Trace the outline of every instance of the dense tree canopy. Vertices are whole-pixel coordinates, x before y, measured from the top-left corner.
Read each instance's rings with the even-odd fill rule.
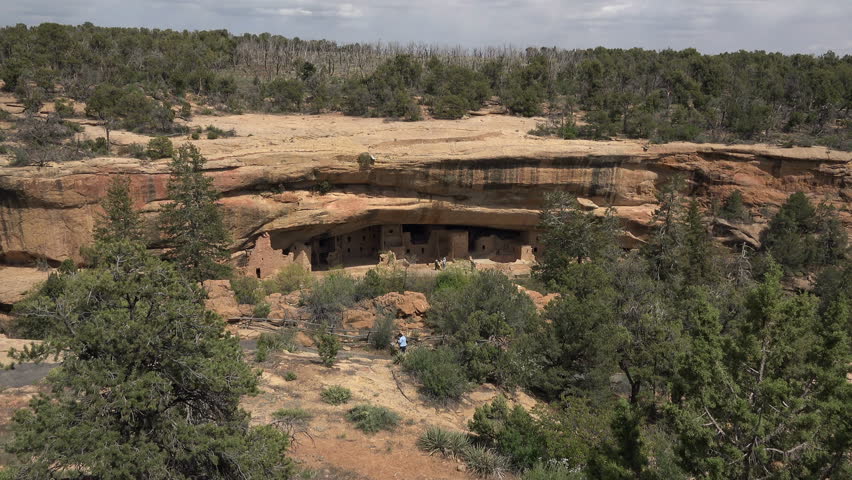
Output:
[[[100,242],[101,267],[84,271],[68,271],[58,275],[50,292],[43,291],[15,307],[17,313],[27,320],[44,324],[45,342],[19,356],[23,360],[37,360],[56,355],[62,365],[49,376],[50,391],[33,398],[28,408],[18,411],[13,420],[14,439],[5,447],[23,461],[16,478],[65,478],[82,475],[88,478],[288,478],[292,468],[283,456],[289,443],[285,434],[270,427],[248,427],[248,415],[237,407],[241,396],[256,390],[257,377],[243,360],[237,340],[226,333],[219,317],[203,308],[202,291],[166,263],[149,255],[141,244],[125,241]]]
[[[847,150],[852,147],[849,122],[852,103],[852,57],[829,52],[821,56],[742,51],[705,56],[693,49],[653,51],[597,48],[584,50],[490,48],[472,51],[416,45],[406,47],[364,44],[341,45],[324,40],[310,41],[267,34],[235,36],[223,30],[191,32],[153,29],[105,28],[89,24],[70,26],[47,23],[32,27],[17,25],[0,29],[0,77],[31,111],[60,92],[80,101],[97,101],[107,89],[126,98],[120,115],[101,116],[105,108],[93,108],[89,112],[103,119],[121,117],[125,128],[170,131],[172,106],[185,105],[184,95],[192,93],[212,108],[235,112],[250,110],[287,112],[341,110],[354,115],[390,116],[415,120],[420,118],[418,101],[428,106],[437,118],[459,118],[495,94],[512,114],[562,116],[567,112],[585,111],[585,126],[559,134],[567,139],[577,133],[594,139],[620,135],[663,141],[685,140],[700,141],[774,141],[787,145],[817,143]]]

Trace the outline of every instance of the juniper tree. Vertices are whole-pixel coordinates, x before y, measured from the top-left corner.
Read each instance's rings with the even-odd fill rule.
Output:
[[[643,246],[643,253],[650,260],[653,277],[658,280],[672,280],[678,272],[679,255],[683,240],[683,230],[681,226],[681,220],[684,210],[683,197],[681,193],[685,186],[685,179],[681,176],[676,176],[662,186],[657,196],[660,205],[654,213],[652,223],[652,233],[647,244]]]
[[[682,221],[683,235],[681,249],[679,256],[679,268],[686,283],[691,284],[708,284],[713,282],[718,276],[716,261],[716,251],[706,224],[703,219],[701,211],[696,200],[690,202]]]
[[[50,389],[31,400],[28,407],[15,413],[12,423],[13,438],[5,447],[22,461],[15,478],[28,479],[70,478],[127,479],[207,478],[211,479],[288,478],[293,468],[284,456],[289,441],[284,434],[270,426],[249,427],[249,415],[238,407],[241,396],[256,392],[258,377],[243,360],[238,340],[225,332],[220,318],[203,308],[201,288],[179,274],[173,266],[148,254],[142,244],[125,240],[103,243],[101,253],[106,260],[98,268],[77,272],[66,272],[54,291],[29,298],[16,310],[20,316],[45,322],[45,343],[13,355],[20,361],[39,361],[50,357],[62,362],[46,380]]]
[[[850,341],[844,326],[849,324],[846,304],[838,303],[822,315],[818,314],[818,301],[809,295],[788,296],[782,291],[780,267],[771,262],[766,279],[749,293],[746,314],[733,321],[724,334],[716,311],[699,294],[683,311],[690,341],[681,361],[675,398],[668,408],[678,440],[681,461],[686,470],[702,478],[721,479],[782,478],[841,478],[852,472],[847,454],[852,443],[852,426],[849,421],[852,404],[852,385],[845,380],[849,369]]]
[[[123,93],[121,89],[108,83],[104,83],[96,87],[86,104],[86,114],[93,116],[101,120],[105,133],[107,152],[110,152],[110,133],[117,125],[122,115],[121,98]]]
[[[104,198],[101,203],[104,212],[97,221],[94,234],[95,242],[106,242],[122,240],[143,241],[143,230],[141,217],[138,212],[134,209],[132,200],[130,196],[130,180],[126,177],[115,177],[111,183]]]
[[[614,238],[619,229],[618,221],[610,210],[601,218],[590,212],[584,212],[576,197],[561,192],[546,195],[545,206],[540,215],[540,228],[542,232],[542,242],[545,246],[536,273],[545,281],[552,281],[562,274],[564,269],[573,262],[580,263],[589,260],[594,261],[612,259],[617,248]]]
[[[165,258],[172,260],[190,280],[197,281],[221,277],[227,274],[229,268],[222,263],[229,258],[228,250],[229,238],[216,202],[218,196],[212,185],[212,179],[204,175],[203,170],[206,160],[195,146],[186,143],[178,149],[171,163],[171,178],[168,185],[168,197],[170,202],[163,207],[160,214],[160,226],[169,249]]]
[[[734,190],[731,194],[726,197],[719,211],[719,217],[732,221],[745,222],[751,222],[752,218],[750,213],[743,203],[742,193],[738,190]]]

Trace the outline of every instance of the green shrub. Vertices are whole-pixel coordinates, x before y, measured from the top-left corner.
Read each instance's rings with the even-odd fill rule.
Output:
[[[333,366],[336,361],[337,356],[341,346],[339,339],[335,335],[328,333],[320,335],[318,339],[318,352],[323,364],[327,367]]]
[[[325,180],[316,185],[315,189],[318,195],[325,195],[331,192],[333,188],[332,184],[329,181]]]
[[[468,388],[468,380],[457,355],[450,349],[445,346],[434,350],[419,348],[411,350],[406,354],[402,361],[403,368],[414,375],[421,382],[423,392],[428,396],[439,401],[456,400],[460,398]]]
[[[119,154],[142,160],[148,159],[148,157],[145,146],[137,143],[132,143],[125,146],[120,147],[118,151]]]
[[[385,311],[381,311],[377,317],[374,327],[369,336],[369,342],[371,346],[377,350],[383,350],[390,347],[395,329],[395,317],[392,313]]]
[[[541,459],[549,459],[551,455],[570,456],[576,461],[572,452],[566,453],[564,447],[566,442],[553,438],[550,442],[549,432],[561,432],[557,436],[561,437],[565,433],[556,422],[543,423],[539,421],[520,405],[510,407],[504,397],[499,396],[489,404],[485,404],[477,408],[467,427],[476,435],[478,443],[495,449],[508,458],[515,468],[521,470],[530,468]]]
[[[284,376],[285,381],[291,382],[297,380],[298,377],[296,373],[292,371],[287,371]]]
[[[404,290],[418,292],[422,293],[428,297],[431,296],[434,291],[436,283],[436,276],[432,274],[408,272],[405,276]]]
[[[432,307],[427,318],[430,323],[436,326],[444,333],[453,334],[460,330],[475,312],[481,312],[488,315],[495,314],[501,316],[517,333],[521,333],[537,319],[537,312],[534,305],[528,295],[518,291],[517,287],[502,273],[495,271],[474,272],[467,281],[462,277],[456,278],[439,276],[436,291],[431,300]],[[457,288],[444,288],[448,284],[461,285]]]
[[[437,97],[434,99],[432,107],[432,114],[434,118],[441,119],[460,119],[468,112],[468,102],[462,97],[458,95],[447,95]]]
[[[219,128],[212,125],[208,125],[204,130],[207,134],[207,139],[228,138],[237,136],[235,129],[225,130]]]
[[[268,357],[269,353],[285,350],[290,352],[294,352],[298,350],[298,345],[295,341],[296,330],[285,329],[280,331],[272,333],[262,333],[258,339],[257,344],[257,349],[255,355],[255,361],[259,363],[265,361]]]
[[[339,321],[342,311],[354,304],[358,298],[358,281],[343,272],[336,271],[328,274],[314,284],[309,292],[303,295],[302,301],[316,321],[323,323],[335,323]]]
[[[299,80],[293,79],[277,78],[262,86],[263,94],[267,101],[270,109],[274,111],[287,112],[300,111],[305,93],[304,83]]]
[[[411,98],[405,107],[405,112],[403,118],[406,121],[418,121],[422,120],[422,114],[420,106]]]
[[[368,270],[362,280],[359,282],[357,296],[360,298],[373,298],[381,296],[391,292],[402,292],[405,290],[406,276],[406,271],[402,268],[398,268],[386,266],[378,266],[378,267]]]
[[[446,430],[434,426],[430,427],[417,439],[417,447],[431,455],[436,454],[451,458],[463,458],[465,450],[471,446],[469,437],[465,433]]]
[[[299,407],[290,407],[277,410],[272,415],[275,425],[282,430],[286,432],[292,442],[298,433],[302,433],[307,434],[308,425],[313,416],[309,411]]]
[[[296,407],[292,407],[288,408],[283,408],[273,412],[272,417],[278,420],[285,420],[306,421],[312,419],[313,415],[308,411],[302,408]]]
[[[109,153],[108,148],[105,137],[98,137],[94,140],[88,139],[77,143],[78,147],[83,150],[87,150],[96,155],[106,155]]]
[[[200,132],[194,131],[193,131],[190,136],[192,140],[199,140],[200,138]]]
[[[268,318],[271,310],[271,306],[266,301],[261,301],[254,305],[252,316],[255,318]]]
[[[312,278],[311,273],[299,264],[290,264],[282,269],[273,277],[263,282],[263,287],[267,295],[275,293],[287,294],[306,287],[310,284]]]
[[[453,264],[446,269],[440,272],[437,276],[435,282],[434,292],[436,292],[447,289],[448,290],[457,290],[462,288],[469,284],[472,278],[473,272],[467,267],[460,264]]]
[[[61,99],[57,99],[54,103],[55,112],[62,118],[66,118],[74,116],[74,104],[73,100]]]
[[[479,446],[471,446],[466,449],[464,453],[464,460],[469,470],[475,474],[485,478],[494,477],[501,478],[503,474],[508,468],[508,464],[507,459],[491,449]]]
[[[361,169],[369,169],[375,162],[375,158],[368,152],[364,152],[359,155],[357,160]]]
[[[247,276],[236,276],[230,280],[230,285],[235,295],[236,299],[239,304],[245,304],[254,305],[261,301],[263,296],[259,280],[253,277]]]
[[[16,473],[17,469],[13,467],[7,466],[0,470],[0,480],[13,480],[16,478],[18,478]]]
[[[395,412],[385,407],[369,405],[358,405],[347,412],[347,418],[354,423],[356,428],[366,433],[375,433],[381,430],[393,430],[398,424],[400,420],[400,416]]]
[[[727,197],[726,197],[719,211],[719,216],[722,218],[733,221],[742,222],[752,222],[752,217],[748,209],[744,204],[741,192],[739,190],[735,190]]]
[[[585,480],[586,477],[580,469],[572,469],[563,464],[555,462],[538,462],[534,467],[522,473],[521,480]]]
[[[332,385],[322,389],[320,395],[322,400],[326,403],[333,405],[340,405],[348,402],[351,398],[351,392],[348,388],[338,385]]]
[[[146,151],[147,156],[152,159],[159,159],[172,157],[174,150],[172,142],[169,138],[162,136],[158,136],[149,140]]]
[[[179,117],[185,120],[189,120],[192,114],[192,110],[191,106],[188,102],[182,101],[180,103]]]

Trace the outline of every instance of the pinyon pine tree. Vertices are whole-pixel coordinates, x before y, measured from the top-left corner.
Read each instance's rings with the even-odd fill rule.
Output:
[[[227,274],[228,267],[222,263],[229,258],[228,251],[229,237],[222,220],[222,216],[216,204],[217,194],[212,185],[212,179],[203,174],[203,167],[206,161],[195,146],[187,144],[180,147],[173,158],[171,165],[172,176],[168,186],[168,196],[172,202],[164,206],[160,214],[160,225],[170,250],[166,254],[184,273],[186,277],[194,281],[201,281],[213,278],[220,278]]]
[[[102,243],[100,255],[105,259],[98,268],[77,272],[66,272],[52,295],[37,294],[16,307],[16,314],[46,322],[46,342],[13,355],[21,361],[62,360],[47,380],[50,390],[32,399],[28,407],[15,413],[12,424],[13,438],[5,447],[22,461],[13,478],[30,479],[73,478],[108,479],[246,479],[289,478],[293,468],[284,455],[289,443],[285,434],[271,426],[249,427],[249,415],[238,407],[241,396],[256,392],[257,376],[243,360],[238,341],[225,332],[220,319],[202,306],[200,287],[180,275],[173,266],[148,254],[142,244],[123,241]]]
[[[143,237],[142,221],[139,214],[134,209],[129,192],[130,180],[125,177],[118,177],[113,180],[101,205],[104,210],[104,214],[99,219],[96,225],[94,237],[96,241],[117,241],[121,240],[142,241]]]

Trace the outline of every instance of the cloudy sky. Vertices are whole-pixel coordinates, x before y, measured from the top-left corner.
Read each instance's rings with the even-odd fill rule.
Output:
[[[580,48],[600,46],[629,48],[636,46],[654,49],[693,47],[708,53],[742,49],[810,53],[821,53],[829,49],[839,53],[852,53],[852,0],[434,0],[10,0],[0,0],[0,24],[53,22],[79,24],[87,21],[104,26],[139,26],[179,29],[227,29],[235,33],[266,32],[309,39],[325,38],[343,42],[368,41],[403,42],[422,42],[473,47],[486,45],[549,46]]]

